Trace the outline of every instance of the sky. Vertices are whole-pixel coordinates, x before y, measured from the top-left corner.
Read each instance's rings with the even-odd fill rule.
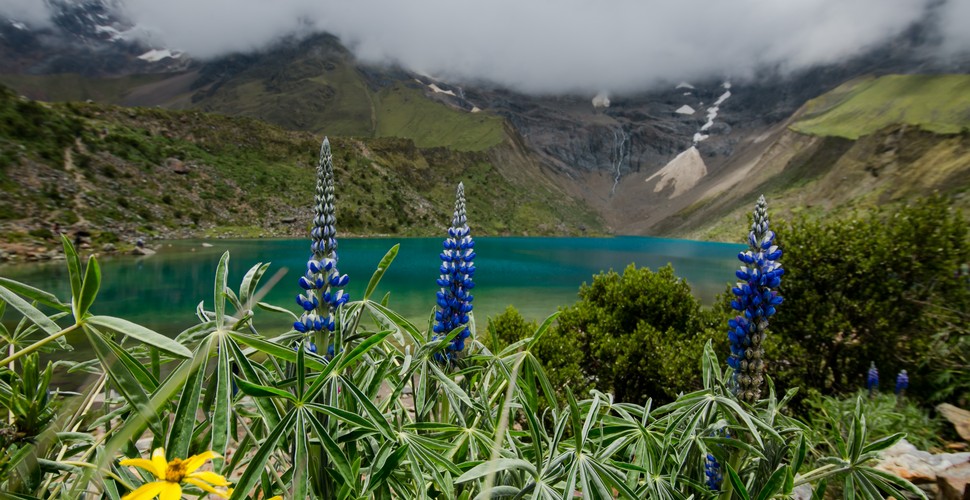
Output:
[[[476,0],[166,0],[110,0],[119,4],[143,38],[160,47],[182,50],[198,59],[262,49],[286,36],[317,31],[333,32],[365,62],[392,63],[448,81],[485,80],[526,92],[624,92],[674,82],[715,77],[746,79],[765,66],[788,71],[839,61],[862,52],[897,35],[931,11],[938,27],[938,55],[942,57],[970,50],[970,0]],[[44,22],[46,6],[39,0],[0,0],[0,13],[38,23]]]

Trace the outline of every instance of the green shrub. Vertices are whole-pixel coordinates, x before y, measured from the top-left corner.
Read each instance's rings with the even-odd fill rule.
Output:
[[[970,261],[970,247],[966,219],[943,198],[933,197],[891,213],[880,210],[858,215],[848,220],[813,221],[802,219],[781,226],[778,231],[787,271],[781,290],[785,300],[784,311],[773,321],[768,343],[769,372],[785,387],[815,388],[826,394],[852,392],[863,384],[869,364],[874,361],[883,374],[895,374],[902,368],[910,371],[912,394],[928,395],[941,388],[934,383],[934,373],[944,364],[947,348],[933,348],[937,332],[966,322],[966,311],[970,310],[970,287],[958,274],[959,265]]]
[[[543,337],[536,349],[536,354],[546,368],[553,383],[559,388],[568,387],[578,393],[593,389],[614,394],[617,400],[643,402],[649,397],[662,402],[670,401],[680,393],[700,387],[698,364],[704,344],[710,339],[720,337],[709,312],[704,312],[685,281],[675,275],[672,267],[668,265],[655,272],[630,264],[621,275],[612,271],[595,276],[591,285],[584,284],[580,290],[580,302],[562,310],[557,326]]]
[[[509,345],[531,336],[539,326],[536,321],[527,321],[514,306],[509,305],[504,312],[495,318],[489,318],[487,329],[480,341],[496,354]]]

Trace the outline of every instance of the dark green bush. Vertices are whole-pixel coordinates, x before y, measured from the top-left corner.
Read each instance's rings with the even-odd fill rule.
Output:
[[[772,323],[767,359],[773,361],[767,370],[779,384],[788,387],[816,388],[826,394],[851,392],[864,385],[866,369],[874,361],[885,379],[892,379],[901,368],[910,371],[911,395],[928,395],[940,389],[933,380],[949,354],[946,345],[935,345],[934,338],[957,325],[965,324],[970,304],[970,286],[959,274],[960,264],[970,262],[970,249],[966,220],[945,198],[933,197],[890,213],[880,210],[843,220],[812,221],[801,219],[780,226],[778,230],[786,271],[781,290],[786,302]]]
[[[643,403],[649,396],[660,402],[672,401],[679,393],[700,388],[699,361],[705,344],[710,338],[720,339],[719,315],[703,310],[684,280],[675,276],[673,268],[668,265],[655,272],[629,265],[621,275],[612,271],[595,276],[592,284],[581,287],[579,303],[562,310],[557,325],[542,338],[536,349],[536,355],[544,364],[554,385],[561,389],[566,386],[578,394],[593,388],[615,394],[617,400]]]
[[[514,306],[509,305],[503,313],[494,318],[489,318],[487,328],[481,339],[482,343],[494,353],[498,353],[507,346],[518,341],[533,335],[539,325],[537,321],[527,321]]]

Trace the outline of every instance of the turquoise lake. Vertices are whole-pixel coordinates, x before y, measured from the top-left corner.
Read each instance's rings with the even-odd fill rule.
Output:
[[[514,305],[529,319],[543,319],[561,306],[575,303],[580,285],[591,280],[594,274],[611,269],[621,272],[630,263],[655,269],[671,262],[677,275],[687,280],[697,297],[707,305],[732,282],[737,263],[736,255],[744,245],[641,237],[591,238],[476,237],[475,314],[479,328],[484,328],[486,317],[499,314],[509,305]],[[194,311],[201,300],[211,310],[215,268],[223,252],[231,252],[229,284],[236,291],[246,271],[257,262],[271,262],[263,283],[279,272],[285,273],[261,300],[296,311],[295,296],[300,290],[296,282],[304,271],[309,252],[308,240],[183,240],[160,243],[157,254],[149,257],[122,257],[101,259],[103,284],[92,312],[123,317],[172,336],[197,322]],[[424,328],[434,305],[442,238],[344,238],[339,241],[339,269],[349,275],[351,300],[359,299],[380,259],[395,244],[400,243],[400,253],[385,275],[374,297],[378,300],[390,291],[390,306]],[[0,275],[53,292],[63,299],[69,298],[66,268],[62,261],[40,264],[22,264],[0,267]],[[257,310],[256,325],[261,329],[286,328],[285,315]]]

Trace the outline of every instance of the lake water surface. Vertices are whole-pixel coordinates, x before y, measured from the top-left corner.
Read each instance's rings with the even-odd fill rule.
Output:
[[[677,275],[686,279],[702,302],[709,305],[733,278],[737,254],[743,245],[643,237],[575,238],[494,237],[476,239],[475,314],[481,329],[487,317],[499,314],[509,305],[514,305],[529,319],[541,319],[556,311],[558,306],[574,304],[581,283],[590,282],[594,274],[611,269],[621,272],[630,263],[655,269],[671,262]],[[294,297],[300,290],[297,283],[309,256],[308,240],[261,240],[206,240],[212,247],[203,247],[201,239],[164,242],[154,257],[101,259],[103,286],[92,310],[95,314],[118,315],[172,336],[197,322],[193,311],[201,300],[211,310],[215,269],[223,252],[231,252],[229,284],[236,291],[245,272],[257,262],[272,262],[263,282],[281,270],[286,273],[261,300],[297,311]],[[378,300],[390,291],[390,306],[424,328],[434,305],[442,238],[344,238],[339,241],[339,269],[350,276],[351,300],[359,299],[380,259],[394,244],[401,243],[400,252],[373,297]],[[64,261],[0,267],[0,276],[22,281],[69,299],[69,288]],[[285,328],[285,316],[257,310],[258,327]]]

